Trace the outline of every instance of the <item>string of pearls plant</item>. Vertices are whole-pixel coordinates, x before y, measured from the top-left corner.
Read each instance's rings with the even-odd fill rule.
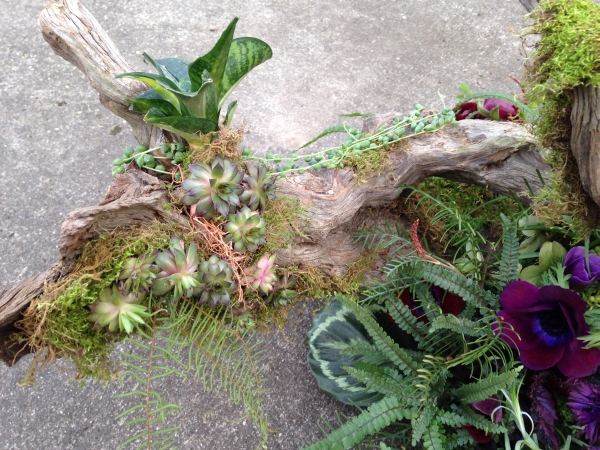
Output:
[[[349,156],[362,154],[379,149],[385,146],[397,143],[404,139],[426,133],[435,132],[448,125],[453,125],[457,123],[454,111],[447,107],[438,113],[423,116],[424,106],[417,104],[404,118],[396,117],[389,126],[381,126],[374,132],[364,133],[357,128],[349,127],[347,123],[340,127],[333,127],[327,130],[314,140],[306,144],[302,148],[322,137],[333,132],[345,132],[348,136],[345,142],[339,146],[329,148],[307,155],[298,155],[295,151],[290,157],[285,157],[268,152],[264,157],[257,157],[248,147],[242,151],[242,158],[261,161],[268,165],[271,171],[283,177],[290,173],[297,173],[302,174],[309,169],[314,170],[344,168]]]

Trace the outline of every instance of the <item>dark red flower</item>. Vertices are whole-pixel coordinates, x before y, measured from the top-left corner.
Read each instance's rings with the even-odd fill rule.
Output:
[[[461,297],[436,286],[431,286],[429,291],[438,305],[441,307],[442,313],[447,314],[452,314],[457,316],[464,310],[465,304],[464,300]],[[416,304],[408,289],[404,289],[401,293],[399,297],[403,304],[409,307],[419,322],[428,323],[428,320],[423,309]]]
[[[587,303],[574,291],[556,286],[544,286],[540,288],[525,281],[515,281],[506,285],[500,299],[503,309],[497,313],[502,326],[502,337],[511,347],[519,349],[522,363],[527,367],[534,370],[545,370],[555,365],[567,377],[582,377],[592,375],[600,364],[600,348],[585,349],[584,344],[578,337],[588,335],[589,329],[584,318]],[[493,326],[498,330],[498,323]]]
[[[600,257],[594,254],[588,254],[588,260],[586,260],[584,247],[579,246],[571,249],[567,254],[564,262],[565,270],[565,274],[570,274],[571,276],[568,280],[569,286],[573,289],[579,291],[585,290],[592,286],[594,282],[600,279]]]
[[[455,116],[457,121],[467,119],[467,116],[472,113],[477,112],[477,102],[464,102],[458,109]],[[476,114],[470,118],[478,119],[482,118],[481,114]]]

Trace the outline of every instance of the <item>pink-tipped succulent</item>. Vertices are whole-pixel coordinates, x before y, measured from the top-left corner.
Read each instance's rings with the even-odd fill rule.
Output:
[[[259,260],[255,267],[246,269],[245,283],[255,289],[266,295],[270,293],[273,289],[273,284],[277,281],[277,277],[274,271],[275,267],[274,263],[275,259],[275,255],[270,256],[267,252]]]
[[[100,293],[99,300],[90,306],[92,313],[88,318],[88,320],[95,323],[94,328],[108,326],[110,333],[114,332],[118,329],[127,333],[133,332],[134,323],[143,324],[145,319],[151,316],[146,307],[139,304],[145,297],[145,293],[135,292],[124,294],[115,284],[111,288],[106,288]]]
[[[156,263],[161,270],[157,275],[152,291],[155,295],[163,295],[173,290],[173,299],[177,299],[184,295],[191,297],[193,293],[193,289],[199,286],[197,269],[199,261],[197,250],[194,243],[190,244],[186,255],[183,245],[183,241],[176,236],[172,236],[170,242],[170,246],[168,251],[160,252],[156,258]]]
[[[152,286],[159,270],[159,268],[153,264],[156,258],[158,252],[154,252],[149,255],[142,255],[137,258],[130,258],[126,261],[118,279],[121,280],[125,280],[124,284],[127,291],[148,291]]]
[[[268,169],[265,164],[261,163],[255,164],[247,163],[247,169],[249,174],[244,176],[243,192],[240,196],[240,200],[241,204],[246,205],[252,210],[264,210],[267,200],[271,199],[275,197],[275,186],[276,176],[269,176]]]
[[[247,250],[253,252],[257,250],[258,246],[265,243],[266,223],[257,212],[253,212],[245,205],[238,213],[229,215],[228,220],[224,227],[228,233],[225,237],[226,242],[233,241],[235,250],[239,252],[243,252]]]
[[[217,255],[212,255],[208,261],[201,262],[199,268],[200,276],[199,274],[200,286],[194,290],[194,294],[200,296],[199,303],[203,304],[208,303],[210,307],[215,307],[217,304],[228,305],[230,301],[230,295],[237,289],[237,285],[233,280],[233,271],[230,265],[224,260],[219,259]]]
[[[244,174],[238,170],[238,165],[217,155],[210,165],[199,163],[190,165],[191,177],[182,183],[182,187],[186,192],[182,200],[184,204],[192,205],[193,213],[210,219],[218,212],[224,217],[233,212],[240,204],[239,196],[242,192],[241,181]]]

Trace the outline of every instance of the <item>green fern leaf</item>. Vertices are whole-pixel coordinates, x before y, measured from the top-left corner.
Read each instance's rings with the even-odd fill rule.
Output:
[[[455,433],[449,434],[451,435],[446,434],[446,440],[445,444],[446,446],[446,450],[451,450],[455,448],[460,450],[469,449],[473,448],[475,442],[470,434],[463,428],[457,428]]]
[[[410,417],[410,411],[402,406],[396,397],[386,397],[371,405],[359,415],[355,417],[330,434],[325,439],[303,448],[306,450],[338,450],[347,449],[360,442],[366,435],[371,435],[388,426],[393,422],[402,420]]]
[[[486,336],[485,326],[475,321],[464,318],[460,318],[450,314],[437,316],[430,324],[430,328],[429,329],[430,333],[443,329],[447,329],[461,335],[476,337]]]
[[[408,374],[418,369],[419,367],[418,363],[411,358],[408,353],[398,346],[379,325],[368,310],[341,296],[340,299],[341,303],[353,313],[365,328],[367,332],[373,340],[374,345],[396,365],[399,369]]]
[[[520,373],[522,366],[515,369],[510,370],[504,373],[496,374],[489,374],[484,378],[476,382],[465,384],[454,391],[463,403],[470,404],[477,401],[484,400],[495,394],[500,390],[506,388],[514,382]]]
[[[423,448],[426,450],[445,450],[445,440],[436,420],[433,420],[429,425],[423,434]]]
[[[501,218],[503,223],[503,233],[502,237],[503,245],[501,255],[499,274],[499,287],[501,291],[507,283],[518,279],[519,253],[519,241],[517,235],[517,226],[515,222],[511,222],[504,214],[501,214]]]
[[[506,428],[500,424],[497,424],[489,420],[484,416],[473,411],[470,406],[466,405],[462,405],[458,406],[452,403],[451,407],[457,414],[464,417],[468,422],[468,423],[481,430],[482,430],[497,434],[506,432]]]
[[[420,391],[413,386],[419,379],[413,376],[409,376],[405,378],[397,371],[390,367],[385,367],[371,366],[357,362],[354,367],[346,367],[346,369],[351,376],[365,384],[368,389],[374,392],[378,392],[382,394],[397,397],[400,403],[405,406],[415,407],[420,405],[422,399],[422,395]]]
[[[469,423],[466,419],[455,412],[439,410],[437,416],[437,421],[443,424],[454,428],[458,428]]]
[[[418,442],[422,439],[423,435],[426,431],[431,423],[435,415],[436,408],[431,403],[427,403],[422,407],[418,411],[414,412],[411,418],[412,434],[411,438],[412,440],[412,445],[416,446]]]
[[[386,304],[388,312],[398,327],[410,334],[418,343],[422,343],[426,340],[427,332],[426,326],[422,323],[417,321],[417,319],[409,307],[396,299],[392,300],[388,300]]]

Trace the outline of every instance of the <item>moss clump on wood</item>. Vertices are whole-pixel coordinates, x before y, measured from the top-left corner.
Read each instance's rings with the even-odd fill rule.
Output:
[[[90,313],[89,306],[97,300],[101,291],[112,284],[118,278],[126,259],[157,250],[167,248],[171,234],[180,234],[189,244],[193,235],[179,225],[154,222],[152,224],[133,227],[126,230],[118,229],[87,243],[72,272],[64,279],[53,285],[49,286],[41,296],[34,300],[24,314],[24,319],[16,323],[22,334],[16,338],[26,342],[33,351],[47,349],[45,364],[57,357],[70,356],[79,371],[79,377],[93,376],[100,379],[110,379],[113,375],[109,364],[108,357],[115,342],[122,340],[122,333],[109,334],[92,329],[94,324],[87,320]],[[203,254],[204,243],[199,242],[199,255]]]
[[[569,226],[580,238],[586,236],[591,228],[588,222],[588,205],[592,204],[588,194],[583,190],[576,161],[570,149],[571,129],[570,119],[574,88],[581,86],[600,86],[600,6],[589,0],[545,0],[530,14],[533,24],[523,35],[538,34],[542,36],[526,67],[525,80],[528,102],[538,110],[539,116],[533,126],[533,130],[541,145],[549,149],[546,159],[553,169],[549,184],[534,198],[533,209],[541,220],[547,224],[562,223]]]

